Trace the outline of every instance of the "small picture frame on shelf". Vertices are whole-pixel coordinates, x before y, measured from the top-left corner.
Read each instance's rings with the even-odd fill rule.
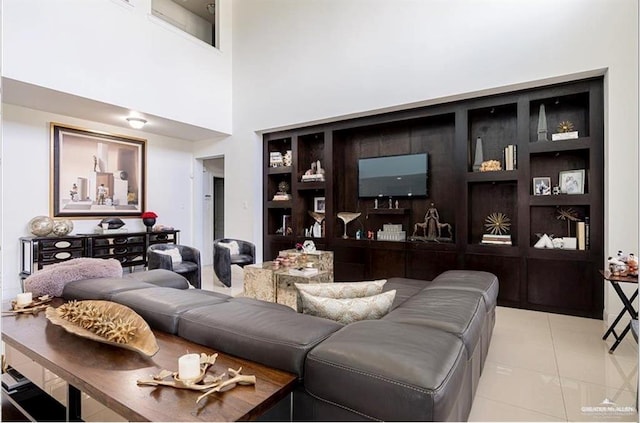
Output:
[[[551,181],[550,177],[533,177],[533,195],[537,196],[544,195],[551,195]]]
[[[576,170],[561,171],[559,174],[560,190],[561,194],[584,194],[585,169],[578,169]]]
[[[325,197],[315,197],[314,200],[314,212],[319,213],[325,213]]]

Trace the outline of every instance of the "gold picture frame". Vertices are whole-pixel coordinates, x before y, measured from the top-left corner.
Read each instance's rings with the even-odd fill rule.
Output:
[[[97,217],[120,216],[140,216],[145,209],[146,189],[146,140],[138,138],[95,131],[74,127],[52,122],[50,126],[51,136],[51,214],[55,217]]]

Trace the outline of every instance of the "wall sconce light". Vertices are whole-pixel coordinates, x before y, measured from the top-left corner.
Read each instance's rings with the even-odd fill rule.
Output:
[[[145,119],[137,117],[127,117],[126,119],[131,127],[135,129],[142,129],[147,122]]]

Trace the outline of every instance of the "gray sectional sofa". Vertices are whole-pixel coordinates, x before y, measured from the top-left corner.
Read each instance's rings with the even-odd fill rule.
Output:
[[[396,297],[391,311],[381,319],[356,322],[346,326],[330,320],[298,313],[286,306],[247,298],[235,298],[207,291],[188,289],[188,283],[181,276],[162,270],[130,274],[123,279],[97,279],[77,281],[67,284],[63,294],[65,299],[96,299],[113,301],[129,306],[144,318],[152,328],[171,333],[220,351],[294,373],[299,377],[299,386],[294,393],[294,420],[348,421],[361,420],[417,421],[462,421],[467,419],[488,349],[494,325],[498,286],[497,278],[490,273],[475,271],[446,271],[431,281],[396,278],[389,279],[383,290],[396,289]]]

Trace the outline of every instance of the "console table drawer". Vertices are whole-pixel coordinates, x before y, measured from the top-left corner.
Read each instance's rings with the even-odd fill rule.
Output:
[[[82,250],[84,247],[84,239],[74,238],[56,238],[52,239],[48,239],[40,240],[40,251],[47,251],[66,250],[73,249],[78,249]]]
[[[55,263],[76,258],[84,257],[84,250],[61,250],[59,251],[44,251],[39,254],[39,260],[43,265]]]
[[[177,243],[177,232],[151,232],[149,235],[149,244],[166,243]]]

